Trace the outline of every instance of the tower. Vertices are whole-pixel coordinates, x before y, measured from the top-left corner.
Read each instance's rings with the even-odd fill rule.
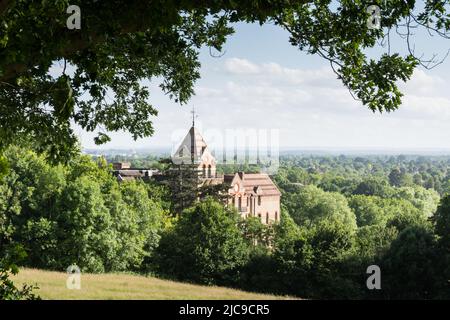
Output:
[[[172,161],[176,164],[195,165],[199,173],[200,179],[216,178],[216,160],[209,150],[207,145],[199,130],[195,126],[195,111],[193,108],[192,113],[192,126],[172,157]]]

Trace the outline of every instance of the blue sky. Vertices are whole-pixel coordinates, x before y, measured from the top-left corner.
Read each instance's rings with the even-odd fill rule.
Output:
[[[225,46],[225,54],[219,58],[212,57],[207,48],[201,51],[201,78],[196,85],[196,94],[188,105],[181,106],[173,102],[157,88],[157,83],[151,84],[151,101],[159,111],[159,116],[154,118],[155,136],[136,141],[126,132],[111,133],[112,141],[100,148],[135,148],[174,147],[186,132],[191,124],[190,108],[194,105],[198,113],[197,124],[202,132],[234,130],[246,128],[257,130],[279,130],[279,144],[281,148],[323,148],[418,150],[450,149],[450,91],[448,87],[450,64],[449,59],[433,70],[417,69],[412,80],[401,86],[405,94],[403,106],[397,111],[390,114],[375,114],[354,100],[332,72],[327,62],[319,57],[306,55],[288,43],[288,33],[272,25],[261,26],[257,25],[238,24],[234,35],[230,37]],[[444,55],[450,42],[431,40],[420,34],[416,47],[430,49],[427,54],[437,53]],[[75,127],[84,148],[98,148],[93,142],[93,135]],[[405,43],[393,38],[393,48],[404,48]]]

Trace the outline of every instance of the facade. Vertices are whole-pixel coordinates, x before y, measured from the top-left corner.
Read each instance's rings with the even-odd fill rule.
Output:
[[[264,225],[280,221],[280,203],[281,193],[267,174],[261,173],[249,173],[239,172],[232,175],[224,175],[224,182],[230,185],[229,194],[230,195],[229,204],[233,205],[244,218],[249,217],[258,217]]]

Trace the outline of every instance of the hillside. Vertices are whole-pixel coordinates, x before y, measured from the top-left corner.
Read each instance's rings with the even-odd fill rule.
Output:
[[[124,274],[81,274],[81,290],[70,290],[66,288],[66,284],[67,274],[62,272],[56,272],[33,269],[21,269],[18,275],[12,278],[17,286],[23,283],[32,284],[36,284],[41,288],[35,292],[40,295],[42,299],[156,299],[244,299],[254,300],[265,299],[286,299],[284,297],[251,293],[222,287],[194,285],[159,279],[152,277]]]

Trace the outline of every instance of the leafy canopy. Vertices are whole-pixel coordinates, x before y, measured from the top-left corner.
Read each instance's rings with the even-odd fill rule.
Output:
[[[135,139],[152,135],[154,131],[152,120],[158,109],[149,101],[150,91],[142,80],[158,81],[162,89],[169,97],[182,104],[187,102],[194,93],[193,86],[200,75],[199,50],[203,45],[221,51],[227,36],[233,33],[232,24],[238,22],[274,23],[290,32],[290,43],[305,52],[320,56],[329,61],[337,76],[356,98],[373,111],[391,111],[400,107],[402,94],[397,87],[397,82],[408,80],[419,61],[408,46],[407,54],[392,53],[388,50],[377,59],[371,58],[365,52],[387,38],[389,32],[405,22],[424,26],[445,37],[449,26],[446,1],[427,0],[419,9],[414,0],[371,1],[361,0],[258,0],[250,1],[216,0],[193,1],[183,0],[116,0],[108,1],[86,0],[0,0],[0,145],[8,145],[20,136],[31,136],[37,149],[48,153],[51,158],[57,161],[68,159],[77,141],[70,124],[76,123],[87,131],[98,132],[95,142],[99,144],[110,141],[106,132],[122,130],[130,132]],[[382,29],[368,29],[367,6],[377,2],[382,8]],[[69,4],[81,6],[81,29],[68,30],[66,21],[70,15],[66,13]]]

